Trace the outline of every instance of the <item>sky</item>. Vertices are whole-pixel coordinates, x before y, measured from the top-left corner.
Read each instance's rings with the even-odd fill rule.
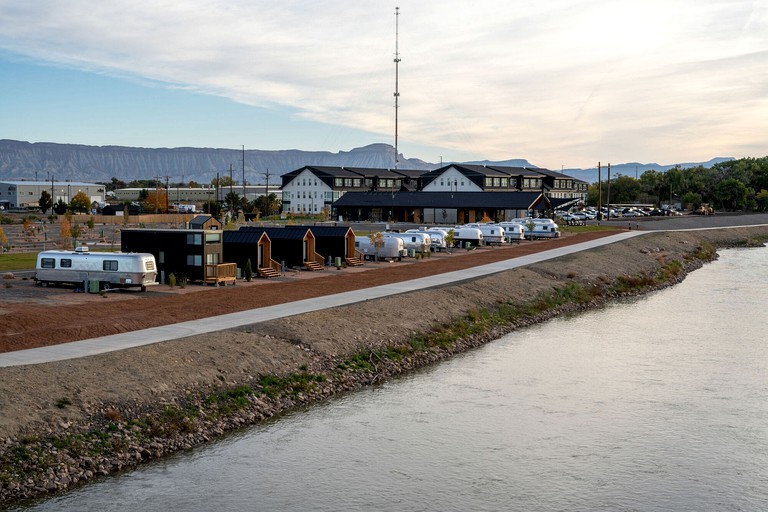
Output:
[[[344,151],[374,143],[396,144],[405,157],[429,162],[522,159],[553,170],[632,162],[668,164],[705,161],[715,157],[763,157],[768,155],[768,1],[712,0],[475,0],[396,0],[392,3],[370,0],[279,1],[245,0],[0,0],[0,138],[26,141],[144,147],[204,147],[271,150]],[[394,91],[399,91],[396,123]]]

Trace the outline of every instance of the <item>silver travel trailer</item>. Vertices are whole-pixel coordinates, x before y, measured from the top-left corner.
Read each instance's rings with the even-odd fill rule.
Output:
[[[406,255],[406,251],[404,247],[404,243],[402,239],[393,237],[382,237],[383,245],[377,248],[371,242],[370,238],[366,236],[356,236],[355,241],[355,245],[356,251],[361,252],[366,260],[372,260],[376,258],[380,259],[395,260],[399,261]]]
[[[405,230],[405,234],[414,233],[425,233],[429,235],[431,240],[431,250],[434,252],[440,252],[446,249],[447,247],[445,240],[447,233],[441,230],[429,230],[423,227],[416,229]]]
[[[414,251],[420,253],[430,252],[432,241],[430,235],[425,232],[411,232],[407,233],[385,232],[381,234],[386,238],[393,237],[402,239],[404,243],[404,248],[408,251]]]
[[[498,224],[504,228],[505,240],[508,242],[523,240],[525,239],[525,232],[526,228],[522,223],[518,222],[503,222]]]
[[[146,253],[101,252],[90,253],[87,247],[79,247],[74,251],[51,250],[40,252],[37,257],[35,279],[36,284],[44,286],[63,284],[83,285],[84,290],[94,293],[112,288],[124,288],[139,287],[142,291],[146,291],[146,287],[157,284],[157,265],[153,255]]]
[[[548,238],[559,238],[561,233],[557,224],[552,221],[548,222],[533,222],[533,230],[529,229],[530,226],[526,226],[525,236],[527,239]]]
[[[480,229],[483,235],[483,243],[486,245],[503,243],[505,240],[505,228],[497,224],[473,223],[462,226]]]
[[[481,246],[483,243],[483,234],[481,230],[477,228],[461,226],[454,228],[454,247],[463,247],[467,245],[474,247]]]

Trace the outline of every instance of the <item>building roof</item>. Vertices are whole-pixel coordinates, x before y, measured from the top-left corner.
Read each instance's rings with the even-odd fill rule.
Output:
[[[20,185],[33,186],[52,187],[52,181],[32,180],[0,180],[0,184],[22,186]],[[77,186],[84,187],[82,186],[93,187],[98,186],[105,187],[105,184],[83,182],[65,181],[55,181],[54,179],[53,184],[54,188],[64,186]]]
[[[300,240],[306,238],[310,229],[304,226],[269,227],[243,226],[237,231],[253,231],[264,232],[271,240],[286,239]]]
[[[223,243],[229,243],[258,244],[265,237],[269,240],[269,236],[265,233],[263,229],[244,229],[242,228],[237,230],[226,230],[222,231],[223,235]]]
[[[347,226],[306,226],[316,237],[345,237],[351,230],[351,228]]]
[[[348,192],[334,202],[334,207],[372,207],[389,208],[393,207],[416,208],[448,208],[483,207],[501,209],[529,209],[542,195],[538,192],[399,192]]]

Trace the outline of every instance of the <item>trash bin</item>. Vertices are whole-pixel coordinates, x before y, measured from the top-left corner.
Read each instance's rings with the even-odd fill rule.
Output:
[[[408,249],[408,253],[409,257],[415,258],[416,253],[415,249]]]
[[[91,293],[99,293],[100,289],[100,282],[97,280],[92,280],[88,281],[88,292]]]
[[[465,249],[470,249],[471,247],[471,242],[467,242],[469,241],[465,242]]]
[[[342,267],[341,266],[341,257],[335,257],[335,266],[338,268]]]

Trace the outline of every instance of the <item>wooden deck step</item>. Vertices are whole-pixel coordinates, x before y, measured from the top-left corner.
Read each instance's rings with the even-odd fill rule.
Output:
[[[262,268],[258,268],[257,270],[259,277],[267,278],[278,277],[279,277],[279,273],[273,268],[269,267],[264,267]]]
[[[306,261],[305,260],[304,265],[307,270],[313,271],[317,271],[324,270],[324,266],[323,265],[313,261]]]
[[[364,265],[364,262],[358,257],[348,257],[345,259],[348,266],[360,266]]]

